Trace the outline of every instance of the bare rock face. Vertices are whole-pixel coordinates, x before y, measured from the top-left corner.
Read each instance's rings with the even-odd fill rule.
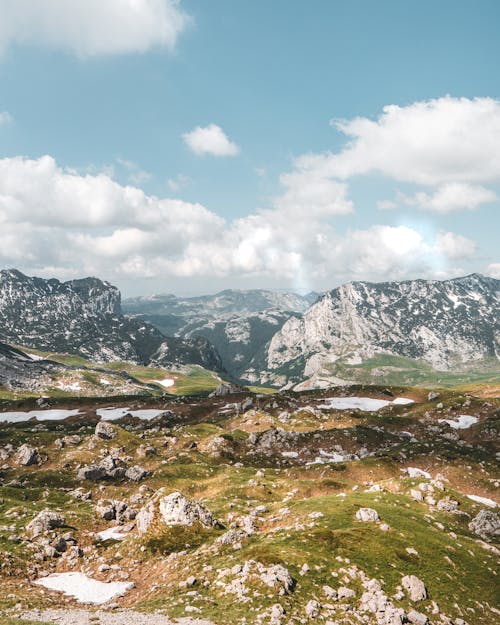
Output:
[[[104,440],[111,440],[115,438],[117,434],[115,426],[108,422],[104,421],[101,421],[96,424],[95,431],[95,435],[100,438]]]
[[[356,513],[356,520],[363,522],[379,522],[380,518],[378,513],[375,509],[369,508],[360,508]]]
[[[469,524],[469,529],[482,538],[486,540],[500,536],[500,519],[499,514],[491,510],[482,509]]]
[[[32,537],[34,538],[50,530],[65,526],[66,520],[65,516],[59,513],[47,509],[42,511],[26,526],[26,530],[31,533]]]
[[[136,521],[138,529],[141,534],[147,531],[156,518],[162,523],[168,526],[174,526],[179,525],[190,526],[198,522],[205,527],[209,528],[213,527],[216,523],[210,510],[196,501],[187,498],[179,492],[174,492],[164,496],[163,488],[140,510],[136,517]]]
[[[14,459],[15,463],[21,466],[29,466],[41,464],[41,460],[38,449],[29,446],[29,445],[24,444],[19,447],[16,453]]]
[[[427,593],[424,582],[414,575],[404,576],[401,582],[403,587],[406,591],[411,601],[419,601],[427,598]]]

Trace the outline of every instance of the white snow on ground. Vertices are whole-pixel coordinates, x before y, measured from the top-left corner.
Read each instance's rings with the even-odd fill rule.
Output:
[[[125,592],[135,585],[130,582],[111,582],[107,583],[92,579],[79,572],[68,572],[64,573],[55,573],[34,582],[35,584],[43,586],[50,590],[55,590],[76,598],[79,602],[84,603],[103,604],[118,596],[122,596]]]
[[[321,401],[325,402],[325,406],[320,406],[321,409],[356,410],[371,411],[376,411],[388,405],[404,405],[414,403],[413,400],[406,398],[397,398],[393,401],[370,398],[358,397],[335,397],[333,398],[327,398]]]
[[[80,383],[76,382],[75,382],[71,384],[65,384],[62,382],[58,382],[56,386],[62,390],[69,391],[77,391],[81,390],[81,388]]]
[[[120,531],[120,527],[115,526],[102,531],[96,533],[96,535],[99,539],[104,540],[112,539],[117,540],[123,540],[129,535],[125,532]]]
[[[405,469],[406,472],[410,478],[415,478],[422,477],[427,479],[431,479],[431,474],[421,469],[412,467],[407,467],[409,468]]]
[[[101,378],[100,381],[101,384],[106,385],[112,385],[110,384],[112,383],[107,380],[103,378]]]
[[[345,462],[355,459],[357,459],[357,456],[351,456],[336,452],[328,452],[322,449],[319,450],[320,455],[315,458],[313,462],[308,462],[307,465],[322,464]]]
[[[28,352],[24,352],[30,357],[31,360],[36,361],[44,360],[44,357],[33,353]]]
[[[71,410],[57,409],[49,409],[47,410],[37,410],[26,412],[6,412],[0,413],[0,422],[18,423],[19,422],[27,421],[34,418],[39,421],[44,421],[61,420],[81,413],[78,409]]]
[[[109,407],[96,410],[96,414],[103,420],[108,421],[116,420],[122,418],[124,415],[129,414],[142,420],[151,420],[165,411],[163,410],[154,409],[130,410],[128,407],[118,408]]]
[[[439,419],[438,422],[441,423],[447,423],[451,428],[456,429],[468,429],[473,425],[478,422],[478,418],[473,416],[465,415],[459,415],[457,419]]]
[[[296,458],[299,456],[298,452],[292,451],[285,451],[281,452],[281,455],[286,458]]]
[[[495,508],[497,507],[497,503],[491,499],[486,498],[474,495],[466,495],[468,498],[478,503],[484,504],[485,505],[489,507]]]
[[[154,382],[166,388],[168,388],[174,385],[175,381],[174,379],[168,378],[167,379],[161,380],[152,380],[152,382]]]

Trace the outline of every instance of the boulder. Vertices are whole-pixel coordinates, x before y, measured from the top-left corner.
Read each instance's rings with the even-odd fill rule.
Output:
[[[128,468],[125,472],[125,477],[132,481],[138,482],[147,477],[151,473],[146,469],[137,465]]]
[[[496,538],[500,536],[500,516],[492,510],[482,509],[469,524],[468,526],[470,530],[485,540],[492,538]]]
[[[411,601],[419,601],[427,598],[427,593],[424,582],[417,577],[413,575],[403,577],[401,582],[403,587],[406,591]]]
[[[145,533],[157,517],[161,523],[168,526],[175,526],[180,525],[189,526],[199,523],[205,527],[210,528],[217,524],[210,510],[198,502],[187,498],[181,492],[175,492],[165,495],[162,488],[137,514],[136,520],[139,533]]]
[[[429,621],[426,615],[422,613],[415,610],[412,610],[408,612],[407,616],[407,620],[414,625],[427,625]]]
[[[26,444],[22,444],[18,449],[14,457],[14,461],[17,465],[24,466],[28,466],[37,465],[41,463],[41,459],[37,448],[33,448]]]
[[[320,614],[321,608],[321,604],[317,601],[313,599],[306,604],[305,609],[306,616],[310,619],[316,619]]]
[[[272,588],[278,586],[280,589],[280,594],[284,594],[293,591],[295,586],[295,582],[287,568],[278,564],[269,567],[262,571],[260,578],[266,585]]]
[[[26,529],[32,536],[34,538],[48,531],[64,526],[66,522],[66,517],[62,514],[47,509],[40,512],[26,527]]]
[[[449,512],[450,513],[454,513],[458,512],[459,502],[448,498],[446,498],[438,501],[437,505],[437,509],[441,511]]]
[[[95,435],[100,438],[104,440],[111,440],[115,438],[117,434],[117,430],[116,430],[115,426],[108,422],[104,421],[100,421],[96,424],[95,431]]]
[[[378,513],[375,509],[369,508],[360,508],[356,513],[356,520],[363,522],[377,522],[381,520]]]

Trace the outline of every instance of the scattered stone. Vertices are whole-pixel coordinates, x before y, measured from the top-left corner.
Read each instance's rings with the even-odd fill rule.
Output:
[[[430,391],[427,397],[428,401],[433,401],[437,400],[440,396],[440,394],[436,392],[432,391]]]

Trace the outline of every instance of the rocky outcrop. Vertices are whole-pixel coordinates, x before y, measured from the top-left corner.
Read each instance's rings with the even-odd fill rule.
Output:
[[[406,591],[411,601],[418,601],[423,600],[427,598],[427,593],[424,582],[414,575],[410,575],[402,577],[401,583],[403,587]]]
[[[189,499],[179,492],[174,492],[166,495],[164,488],[156,493],[153,497],[146,505],[142,507],[137,516],[136,520],[139,533],[145,533],[152,525],[156,521],[165,526],[174,526],[179,525],[190,526],[198,523],[207,528],[215,527],[216,523],[210,510],[198,502],[194,500]]]
[[[26,444],[22,444],[18,449],[14,457],[14,461],[17,465],[24,466],[28,466],[37,465],[41,463],[41,458],[38,449],[30,446]]]
[[[482,509],[469,524],[469,529],[483,539],[487,540],[500,537],[500,516],[495,512],[491,510]]]
[[[57,528],[63,527],[66,522],[66,517],[62,514],[47,509],[42,511],[26,526],[26,530],[35,538],[44,533]]]

